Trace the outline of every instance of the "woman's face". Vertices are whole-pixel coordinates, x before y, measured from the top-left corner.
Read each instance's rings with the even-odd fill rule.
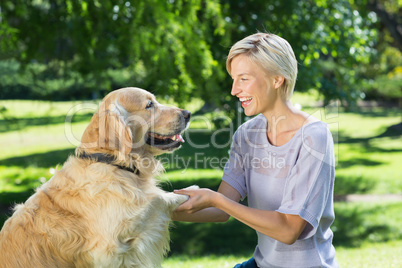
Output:
[[[261,67],[254,63],[246,56],[242,55],[238,55],[232,59],[231,66],[231,74],[233,81],[231,95],[238,97],[247,116],[250,116],[266,112],[273,108],[276,101],[280,98],[278,90],[275,89],[274,83],[274,79],[269,77],[268,76]]]

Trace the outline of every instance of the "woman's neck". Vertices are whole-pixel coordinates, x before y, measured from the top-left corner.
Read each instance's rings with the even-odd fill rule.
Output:
[[[293,121],[294,121],[295,113],[294,108],[290,101],[277,101],[272,109],[268,110],[262,113],[268,121],[268,127],[267,131],[270,132],[280,133],[286,131],[290,129]]]
[[[314,121],[313,117],[293,107],[292,103],[289,101],[278,101],[272,109],[265,112],[263,114],[266,118],[268,122],[267,136],[270,143],[276,146],[282,145],[288,142],[301,127],[305,124],[309,122]]]

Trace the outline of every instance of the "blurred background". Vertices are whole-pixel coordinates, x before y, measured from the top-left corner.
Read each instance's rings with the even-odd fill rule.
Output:
[[[258,31],[274,33],[288,40],[293,48],[299,63],[299,73],[293,103],[305,111],[328,123],[335,139],[337,163],[336,168],[334,241],[338,254],[338,262],[344,267],[401,267],[402,229],[402,126],[401,121],[402,89],[402,0],[248,0],[92,0],[1,0],[0,8],[0,227],[11,212],[13,204],[25,201],[41,183],[46,182],[72,153],[101,98],[112,90],[128,86],[141,87],[154,93],[162,103],[188,108],[194,115],[185,138],[189,141],[178,151],[161,159],[168,171],[161,178],[164,189],[170,190],[194,184],[215,189],[219,185],[224,163],[227,158],[233,128],[246,120],[230,93],[232,81],[225,68],[227,52],[235,42]],[[176,223],[172,231],[172,250],[163,267],[231,267],[252,255],[256,241],[255,232],[234,219],[224,224],[198,224]]]

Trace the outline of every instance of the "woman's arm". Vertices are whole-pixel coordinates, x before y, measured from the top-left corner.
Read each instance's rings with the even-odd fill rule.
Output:
[[[177,208],[172,217],[174,221],[199,222],[224,222],[229,219],[230,215],[219,209],[211,206],[208,206],[202,209],[197,210],[190,213],[183,205]],[[226,183],[227,182],[222,181],[219,187],[218,192],[229,199],[235,202],[239,202],[241,197],[239,193],[233,187]],[[176,193],[178,193],[186,190],[177,190]]]
[[[183,213],[190,213],[187,215],[195,215],[208,209],[216,209],[233,217],[254,229],[257,231],[286,244],[293,244],[297,239],[305,227],[307,222],[298,215],[283,214],[275,211],[266,211],[252,208],[239,204],[240,194],[238,193],[238,200],[234,200],[221,193],[212,191],[208,189],[200,189],[198,190],[179,190],[174,192],[181,194],[185,194],[190,196],[189,200],[181,205],[176,211],[183,215]],[[223,188],[234,189],[225,182],[222,182]]]

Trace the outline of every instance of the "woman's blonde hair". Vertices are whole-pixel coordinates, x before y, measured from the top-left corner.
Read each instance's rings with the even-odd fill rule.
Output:
[[[292,48],[286,40],[274,34],[266,33],[256,33],[241,40],[234,44],[230,50],[226,63],[226,67],[229,74],[231,74],[231,63],[234,57],[241,55],[245,55],[254,63],[262,67],[268,75],[276,75],[283,76],[285,79],[280,89],[282,98],[285,100],[289,100],[292,96],[297,77],[298,68],[296,59]]]

